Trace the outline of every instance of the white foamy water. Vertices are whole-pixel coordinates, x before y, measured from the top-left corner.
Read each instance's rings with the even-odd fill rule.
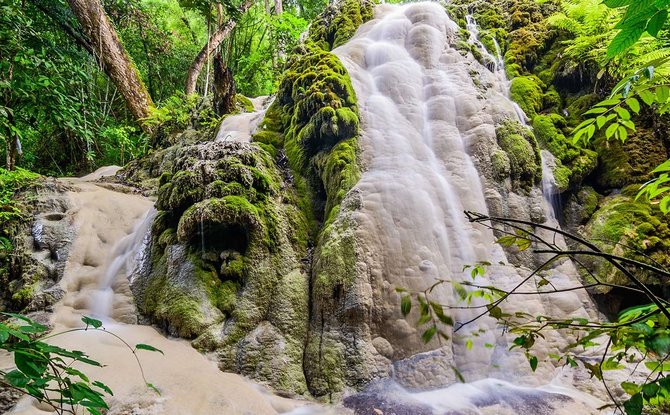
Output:
[[[254,112],[236,114],[227,116],[222,122],[216,137],[216,141],[227,141],[250,142],[251,136],[255,131],[259,123],[263,118],[267,107],[271,104],[271,100],[266,96],[261,96],[251,100],[255,110]]]
[[[479,37],[480,33],[478,24],[473,16],[468,14],[466,17],[466,29],[469,33],[469,37],[468,42],[476,46],[487,62],[492,65],[491,71],[495,72],[504,71],[504,61],[501,55],[499,44],[494,37],[493,40],[496,51],[496,55],[494,55],[484,46]]]
[[[453,47],[458,29],[439,3],[414,3],[400,6],[381,5],[376,8],[376,19],[361,27],[351,41],[334,51],[348,69],[358,97],[362,125],[361,142],[365,170],[357,187],[363,206],[353,212],[357,224],[356,237],[362,248],[360,263],[364,263],[373,282],[372,293],[376,309],[383,310],[372,322],[374,332],[388,340],[397,354],[411,355],[426,350],[416,329],[397,318],[398,298],[391,290],[396,286],[414,291],[421,291],[432,285],[436,278],[459,280],[471,278],[463,266],[485,261],[495,264],[508,262],[491,231],[469,223],[463,213],[464,209],[487,213],[487,191],[469,152],[495,144],[495,127],[505,119],[525,121],[525,116],[507,97],[507,83],[498,73],[485,70],[471,58],[464,57]],[[469,381],[493,376],[528,385],[548,384],[554,377],[556,368],[544,361],[534,375],[530,373],[526,359],[521,353],[508,352],[509,341],[491,319],[482,318],[454,335],[451,344],[444,353]],[[509,302],[509,309],[547,315],[586,315],[590,300],[582,293],[567,293],[559,297],[526,296]],[[487,278],[477,278],[478,282],[510,289],[528,272],[505,265],[493,265],[487,272]],[[550,271],[552,283],[559,288],[579,284],[571,265]],[[447,284],[431,294],[434,301],[453,304],[459,303]],[[541,361],[549,349],[567,343],[559,334],[549,335],[545,346],[537,346]],[[459,310],[450,312],[460,322],[466,322],[480,311]],[[487,89],[474,84],[471,72],[477,70],[480,85],[491,85]],[[487,154],[478,154],[480,162],[485,166]],[[470,336],[479,329],[484,332],[474,339]]]
[[[113,285],[117,278],[129,278],[137,269],[142,260],[148,253],[148,247],[151,236],[150,229],[156,212],[153,208],[146,213],[144,217],[135,227],[132,233],[122,238],[114,248],[111,255],[112,261],[107,267],[102,277],[99,281],[98,287],[91,295],[89,310],[94,317],[104,320],[109,320],[112,314],[114,303],[114,292]]]

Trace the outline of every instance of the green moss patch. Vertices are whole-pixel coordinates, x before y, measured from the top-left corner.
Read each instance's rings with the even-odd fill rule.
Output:
[[[536,140],[532,132],[528,129],[516,122],[512,121],[508,121],[501,125],[496,130],[496,137],[499,145],[506,154],[509,161],[509,166],[510,176],[515,187],[528,190],[541,180],[541,158]],[[506,168],[506,162],[503,157],[499,154],[498,169],[502,169]]]
[[[654,263],[666,268],[670,267],[670,219],[661,213],[657,207],[651,204],[646,200],[634,200],[634,196],[639,186],[630,186],[621,194],[609,197],[602,201],[599,208],[591,218],[585,228],[585,236],[596,244],[604,251],[612,254]],[[591,271],[601,280],[615,284],[632,285],[629,280],[609,263],[605,261],[591,260],[590,264]],[[641,278],[644,283],[653,285],[666,284],[659,276],[638,269],[635,275]]]

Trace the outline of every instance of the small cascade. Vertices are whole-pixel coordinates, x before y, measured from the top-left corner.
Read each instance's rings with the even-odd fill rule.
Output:
[[[544,198],[549,208],[551,215],[549,216],[553,219],[557,219],[557,213],[560,212],[560,199],[552,167],[556,163],[555,158],[551,152],[547,150],[541,150],[542,164],[542,189]]]
[[[254,133],[259,123],[264,117],[265,111],[272,101],[269,97],[263,96],[251,100],[254,107],[254,111],[230,115],[225,118],[222,122],[216,137],[216,141],[225,141],[250,142],[252,134]]]
[[[466,17],[466,29],[470,35],[468,41],[471,44],[475,45],[485,58],[487,62],[490,62],[492,66],[488,68],[495,73],[501,72],[504,73],[504,61],[501,54],[501,50],[497,41],[494,37],[493,39],[496,51],[495,57],[485,46],[481,41],[479,37],[480,32],[479,27],[473,15],[468,14]]]
[[[541,150],[542,168],[542,189],[544,198],[546,202],[545,210],[549,219],[555,221],[557,218],[556,214],[559,201],[556,189],[556,184],[551,166],[555,165],[554,157],[552,153],[547,150]],[[485,56],[493,58],[493,56],[479,40],[479,28],[476,21],[472,15],[466,15],[467,30],[470,34],[469,42],[476,45]],[[503,79],[505,96],[510,99],[510,82],[504,71],[504,59],[502,58],[500,45],[494,37],[493,39],[496,55],[494,71],[500,74]],[[513,107],[519,122],[525,127],[532,128],[528,124],[528,117],[518,103],[512,101]]]
[[[115,282],[120,276],[127,278],[134,274],[141,263],[143,258],[148,255],[147,250],[151,236],[150,231],[151,225],[156,214],[156,210],[152,208],[146,213],[144,217],[135,227],[132,233],[121,239],[113,249],[111,255],[112,260],[109,264],[99,282],[98,288],[92,293],[89,308],[91,314],[97,318],[104,320],[109,320],[112,315],[114,300],[114,293],[113,286]]]

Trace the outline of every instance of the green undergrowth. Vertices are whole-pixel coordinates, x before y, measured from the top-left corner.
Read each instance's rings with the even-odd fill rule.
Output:
[[[9,256],[14,248],[12,240],[17,229],[28,217],[27,207],[25,203],[25,196],[19,196],[19,192],[24,191],[37,182],[40,177],[38,174],[19,168],[12,171],[0,168],[0,277],[3,277],[7,271]],[[22,296],[28,293],[21,293]]]

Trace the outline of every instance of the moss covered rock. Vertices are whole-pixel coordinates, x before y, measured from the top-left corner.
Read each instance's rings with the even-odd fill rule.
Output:
[[[539,78],[532,76],[520,76],[513,79],[510,85],[510,91],[511,99],[517,103],[529,118],[533,119],[542,108],[543,104],[543,85],[539,79]]]
[[[600,138],[595,141],[595,148],[598,154],[599,164],[596,177],[596,183],[598,187],[605,189],[619,188],[636,183],[642,183],[652,178],[651,171],[657,166],[664,162],[668,157],[668,151],[662,139],[652,130],[640,127],[636,131],[630,134],[627,140],[623,143],[616,140],[607,140]]]
[[[309,39],[324,51],[329,51],[345,43],[354,35],[358,27],[363,23],[371,19],[373,14],[374,1],[366,0],[344,0],[338,4],[331,4],[326,9],[312,24],[310,28]]]
[[[302,371],[302,347],[307,335],[308,279],[301,260],[306,254],[309,238],[306,218],[297,206],[298,196],[285,180],[285,176],[268,153],[256,145],[234,142],[209,142],[176,148],[171,166],[160,177],[156,206],[159,211],[153,223],[150,263],[143,274],[134,280],[132,286],[140,313],[172,334],[195,340],[193,345],[218,353],[221,367],[267,382],[276,389],[291,393],[305,393],[307,386]],[[265,370],[275,361],[281,361],[286,372]],[[248,342],[257,335],[265,339],[256,349]],[[280,292],[292,300],[282,302],[275,297]],[[291,287],[291,293],[283,292],[286,286]]]
[[[664,268],[670,267],[670,218],[662,214],[658,208],[645,200],[635,200],[635,195],[639,186],[632,186],[624,189],[622,193],[608,197],[601,201],[598,209],[585,226],[584,235],[588,240],[592,241],[604,251],[612,254],[654,263]],[[631,281],[606,261],[590,258],[587,263],[590,269],[599,280],[614,284],[631,285]],[[637,269],[636,274],[644,283],[654,285],[665,283],[660,276]]]
[[[514,187],[527,190],[537,183],[541,180],[541,158],[538,145],[532,132],[517,122],[509,121],[501,125],[496,130],[496,138],[499,146],[506,154],[509,161],[509,167],[510,175]],[[505,169],[507,163],[501,155],[501,159],[498,164],[500,168]]]

